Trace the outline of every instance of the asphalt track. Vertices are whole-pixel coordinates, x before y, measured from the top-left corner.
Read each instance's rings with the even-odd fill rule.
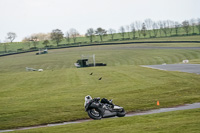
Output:
[[[182,110],[193,109],[200,108],[200,103],[195,103],[191,104],[187,104],[180,106],[173,107],[169,108],[163,108],[157,109],[146,111],[135,112],[131,112],[127,113],[125,117],[129,117],[141,115],[146,115],[159,113],[166,112],[175,111]],[[36,129],[34,128],[50,127],[64,125],[72,124],[81,123],[85,122],[92,121],[92,119],[87,119],[83,120],[80,120],[68,122],[59,123],[51,124],[37,126],[27,127],[20,128],[16,129],[4,130],[0,130],[1,133],[4,132],[9,132],[21,130]],[[117,118],[119,117],[115,117],[113,118]]]
[[[156,69],[170,71],[178,71],[182,72],[193,73],[200,74],[200,64],[165,64],[163,65],[142,65],[142,67],[146,67]]]

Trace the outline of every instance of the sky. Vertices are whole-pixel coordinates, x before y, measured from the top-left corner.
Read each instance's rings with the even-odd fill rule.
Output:
[[[55,29],[60,29],[65,34],[69,29],[74,28],[81,34],[85,34],[88,28],[95,28],[101,27],[107,30],[111,27],[117,31],[122,26],[130,25],[133,21],[143,21],[148,18],[152,19],[153,21],[166,20],[171,20],[181,22],[185,20],[189,20],[193,18],[200,18],[200,0],[0,0],[0,41],[1,43],[6,41],[7,33],[9,32],[13,32],[17,34],[17,38],[13,42],[20,41],[25,37],[29,36],[34,33],[48,33]]]

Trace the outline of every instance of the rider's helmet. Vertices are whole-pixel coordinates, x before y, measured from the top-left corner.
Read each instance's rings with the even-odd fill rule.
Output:
[[[92,100],[92,97],[89,95],[88,95],[85,97],[85,101],[87,99],[88,100]]]
[[[89,101],[93,99],[92,98],[90,95],[86,95],[88,96],[85,96],[85,101],[84,105],[85,107],[88,102],[89,104]]]

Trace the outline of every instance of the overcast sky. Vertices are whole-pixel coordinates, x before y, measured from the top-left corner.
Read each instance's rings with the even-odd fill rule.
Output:
[[[8,32],[14,32],[18,35],[15,41],[21,41],[24,37],[29,36],[33,33],[46,33],[50,32],[54,29],[61,29],[65,33],[71,28],[77,29],[81,34],[85,34],[88,28],[95,28],[101,27],[105,29],[113,28],[118,31],[119,27],[129,25],[133,22],[137,20],[143,21],[144,19],[149,18],[155,21],[168,19],[181,22],[187,20],[194,18],[200,18],[200,0],[0,0],[0,41],[4,42]]]

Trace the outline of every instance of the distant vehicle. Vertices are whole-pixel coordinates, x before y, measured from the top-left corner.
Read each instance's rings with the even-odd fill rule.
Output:
[[[76,63],[73,64],[78,68],[82,67],[86,67],[99,66],[106,66],[106,64],[102,63],[93,63],[89,64],[88,61],[88,59],[79,59],[79,61],[78,59]]]
[[[43,54],[47,54],[48,52],[48,50],[46,49],[44,50],[39,50],[39,52],[35,54],[38,55]]]

